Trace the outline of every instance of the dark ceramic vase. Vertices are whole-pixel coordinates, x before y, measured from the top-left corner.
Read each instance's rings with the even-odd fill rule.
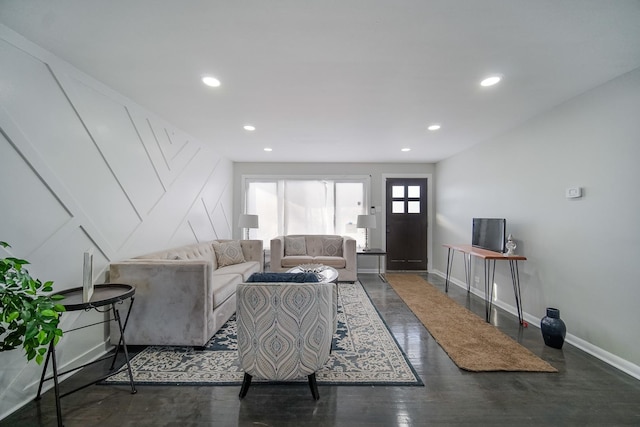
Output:
[[[560,318],[560,313],[558,309],[554,308],[547,308],[546,311],[547,315],[541,319],[541,331],[546,345],[554,348],[561,349],[563,345],[566,334],[566,325]]]

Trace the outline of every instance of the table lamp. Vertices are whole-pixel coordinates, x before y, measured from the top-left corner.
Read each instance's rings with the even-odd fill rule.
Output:
[[[249,230],[252,228],[259,228],[259,219],[258,215],[248,214],[241,214],[238,221],[238,227],[245,229],[245,240],[249,240]]]
[[[357,215],[357,228],[365,228],[365,244],[364,251],[368,251],[372,248],[369,247],[369,240],[368,229],[371,228],[376,229],[376,219],[375,215]]]

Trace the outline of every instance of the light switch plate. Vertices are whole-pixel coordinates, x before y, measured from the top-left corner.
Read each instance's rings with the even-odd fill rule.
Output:
[[[582,191],[581,187],[569,187],[571,188],[567,188],[565,193],[566,197],[570,199],[575,198],[580,198],[582,195]]]

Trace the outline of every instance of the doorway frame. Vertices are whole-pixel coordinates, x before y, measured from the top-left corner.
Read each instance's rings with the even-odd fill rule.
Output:
[[[434,201],[433,188],[433,174],[429,173],[384,173],[381,175],[382,179],[381,196],[382,202],[381,211],[381,228],[382,232],[381,235],[383,247],[386,248],[386,204],[387,206],[386,190],[387,180],[390,178],[423,178],[427,180],[427,266],[427,271],[433,271],[433,231],[434,209],[433,205]]]

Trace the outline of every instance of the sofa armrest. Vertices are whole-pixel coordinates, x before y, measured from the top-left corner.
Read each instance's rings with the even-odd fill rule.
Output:
[[[203,346],[214,332],[208,330],[208,317],[213,311],[213,292],[211,284],[212,263],[205,260],[128,260],[110,264],[110,283],[123,283],[135,286],[135,303],[132,308],[126,331],[126,343],[136,345],[190,345]],[[117,329],[111,328],[111,343],[118,342]]]
[[[264,271],[264,257],[263,244],[262,240],[240,240],[241,247],[243,252],[243,255],[246,261],[258,261],[260,264],[260,271]]]
[[[345,269],[349,271],[357,272],[357,261],[356,240],[349,236],[343,236],[343,255],[345,259],[346,264]]]
[[[282,271],[282,259],[284,256],[284,236],[278,236],[270,240],[270,262],[271,270],[275,272]]]

